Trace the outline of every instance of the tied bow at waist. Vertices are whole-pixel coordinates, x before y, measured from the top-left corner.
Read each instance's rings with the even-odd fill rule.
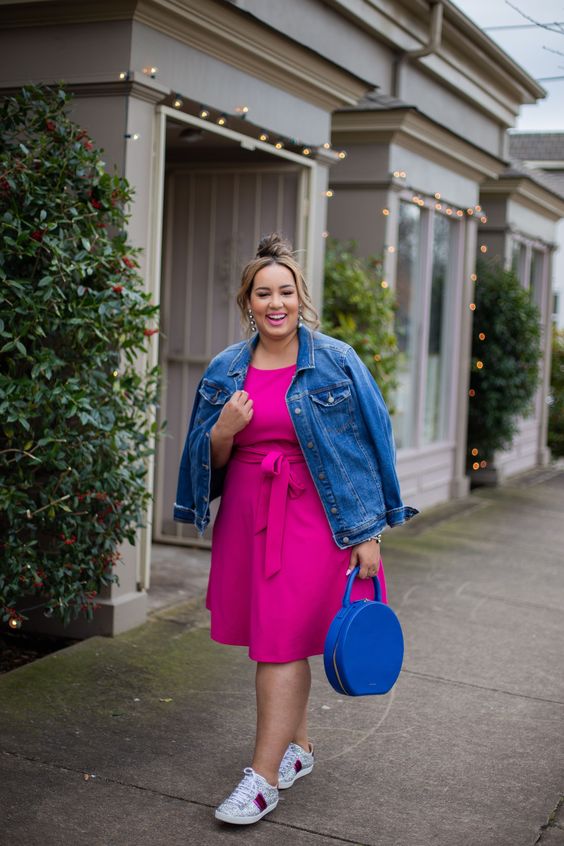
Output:
[[[287,499],[299,497],[306,488],[294,478],[291,471],[291,464],[305,462],[302,452],[284,452],[272,450],[266,452],[244,447],[238,447],[234,457],[247,463],[261,463],[262,479],[255,525],[255,534],[266,530],[265,559],[265,577],[270,578],[281,569],[282,551],[285,523]]]

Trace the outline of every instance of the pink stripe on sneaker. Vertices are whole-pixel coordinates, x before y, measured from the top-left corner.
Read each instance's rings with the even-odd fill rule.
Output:
[[[262,793],[258,793],[254,800],[253,800],[259,809],[261,811],[265,810],[267,806],[267,803]]]
[[[296,773],[299,773],[301,770],[303,765],[300,759],[297,759],[294,765],[294,766]]]

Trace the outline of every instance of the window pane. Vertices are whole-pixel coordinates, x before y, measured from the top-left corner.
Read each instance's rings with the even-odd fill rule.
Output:
[[[446,397],[446,387],[443,383],[446,370],[446,326],[447,289],[452,263],[452,248],[453,222],[442,215],[436,214],[433,229],[433,254],[431,295],[429,321],[428,355],[425,398],[425,411],[423,431],[423,442],[428,443],[438,440],[444,435],[444,408]]]
[[[532,300],[540,310],[542,307],[542,284],[543,262],[544,255],[542,251],[533,249],[531,257],[530,290]]]
[[[526,254],[526,248],[524,244],[514,239],[512,247],[512,269],[520,280],[523,285],[524,283],[525,266]]]
[[[412,203],[400,202],[396,286],[397,309],[395,320],[395,329],[399,346],[398,387],[394,398],[395,412],[393,419],[394,437],[398,448],[413,444],[415,384],[416,307],[420,260],[420,225],[421,215],[420,208]]]

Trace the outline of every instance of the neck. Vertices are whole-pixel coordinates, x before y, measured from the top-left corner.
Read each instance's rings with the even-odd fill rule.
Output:
[[[292,364],[296,362],[299,345],[297,330],[292,336],[283,339],[275,340],[259,335],[259,339],[255,351],[255,359],[261,359],[265,361],[276,361],[283,365],[288,364]]]

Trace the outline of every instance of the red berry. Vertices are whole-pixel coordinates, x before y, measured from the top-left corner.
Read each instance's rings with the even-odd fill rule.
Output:
[[[121,293],[123,290],[123,286],[119,284],[112,286],[112,290],[116,293]]]
[[[31,234],[31,238],[36,241],[40,242],[43,240],[44,232],[41,230],[36,230]]]
[[[128,257],[124,257],[123,260],[124,264],[128,267],[130,268],[134,268],[135,267],[135,263],[129,258]]]
[[[45,123],[46,129],[51,132],[55,130],[56,129],[56,125],[53,121],[48,119]]]

